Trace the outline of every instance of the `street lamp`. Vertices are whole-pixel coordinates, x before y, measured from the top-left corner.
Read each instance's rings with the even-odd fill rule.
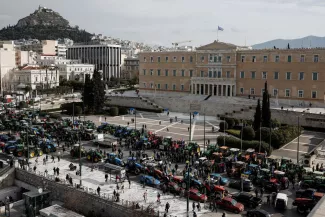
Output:
[[[135,121],[135,131],[136,129],[136,109],[134,109]]]
[[[242,139],[243,133],[243,129],[244,123],[242,118],[241,123],[242,121],[241,134],[241,153],[242,151],[242,145],[243,137]]]
[[[205,118],[205,110],[206,110],[204,107],[204,152],[206,148],[205,137],[205,121],[206,123]]]
[[[80,139],[81,135],[81,132],[79,132],[79,137],[78,135],[79,139],[79,165],[80,169],[79,173],[80,179],[80,188],[82,185],[82,176],[81,178],[82,172],[81,173],[82,169],[81,152],[81,137]]]

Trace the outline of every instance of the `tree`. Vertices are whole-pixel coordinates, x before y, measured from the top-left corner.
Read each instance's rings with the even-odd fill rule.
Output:
[[[94,105],[93,87],[93,82],[90,78],[90,76],[88,73],[85,77],[85,81],[83,93],[82,99],[85,107],[89,111],[93,111]]]
[[[260,99],[258,99],[258,101],[256,109],[254,116],[254,120],[253,125],[254,130],[256,131],[260,128],[261,120],[261,110]]]
[[[99,71],[95,70],[93,74],[93,91],[94,107],[94,111],[96,112],[100,112],[104,106],[105,96],[105,85],[103,81],[102,80],[102,76]]]
[[[270,127],[271,119],[270,102],[269,98],[270,98],[267,87],[267,82],[265,82],[264,93],[263,91],[262,108],[262,126],[265,127]],[[255,130],[257,130],[256,128]]]
[[[219,127],[219,131],[222,132],[228,129],[228,125],[227,122],[223,121],[224,122],[220,122]]]

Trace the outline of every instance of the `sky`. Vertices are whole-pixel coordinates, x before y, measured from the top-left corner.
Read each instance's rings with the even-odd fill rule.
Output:
[[[0,29],[10,24],[15,25],[19,19],[29,15],[35,11],[39,5],[50,8],[59,13],[70,22],[70,25],[77,25],[91,33],[102,34],[108,36],[152,44],[156,44],[168,46],[173,42],[192,41],[184,44],[198,46],[207,44],[217,39],[217,34],[220,41],[241,45],[251,45],[279,38],[285,39],[300,38],[310,35],[325,36],[325,28],[321,28],[322,21],[325,20],[325,0],[7,0],[2,0],[0,11]],[[218,25],[225,30],[217,32]]]

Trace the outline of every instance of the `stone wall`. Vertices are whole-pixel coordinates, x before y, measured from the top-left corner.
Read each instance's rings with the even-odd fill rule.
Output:
[[[152,110],[156,110],[161,108],[160,106],[156,105],[149,100],[145,98],[141,97],[130,97],[112,96],[108,96],[110,97],[106,97],[106,103],[109,105],[119,106],[131,108],[143,109]]]
[[[13,186],[14,185],[15,177],[15,171],[14,173],[15,169],[13,168],[8,167],[10,166],[6,166],[6,168],[3,168],[7,170],[7,171],[3,173],[0,177],[0,189],[2,189]]]
[[[55,182],[48,178],[23,170],[16,168],[15,174],[17,179],[30,185],[40,187],[47,190],[51,191],[51,200],[60,201],[64,203],[64,207],[71,210],[86,216],[107,217],[145,217],[154,216],[154,215],[139,211],[133,210],[131,205],[127,206],[124,200],[124,205],[118,204],[114,202],[109,198],[96,195],[74,187],[59,182]]]

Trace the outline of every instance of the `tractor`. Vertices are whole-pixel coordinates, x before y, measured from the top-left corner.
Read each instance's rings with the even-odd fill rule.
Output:
[[[80,146],[79,144],[75,144],[72,148],[70,152],[71,157],[75,158],[80,157],[80,150],[81,152],[81,157],[85,157],[86,156],[86,152],[83,146],[79,147]]]
[[[99,152],[96,150],[92,150],[92,149],[88,151],[86,155],[87,156],[87,160],[96,163],[102,160],[103,159],[103,155]]]

